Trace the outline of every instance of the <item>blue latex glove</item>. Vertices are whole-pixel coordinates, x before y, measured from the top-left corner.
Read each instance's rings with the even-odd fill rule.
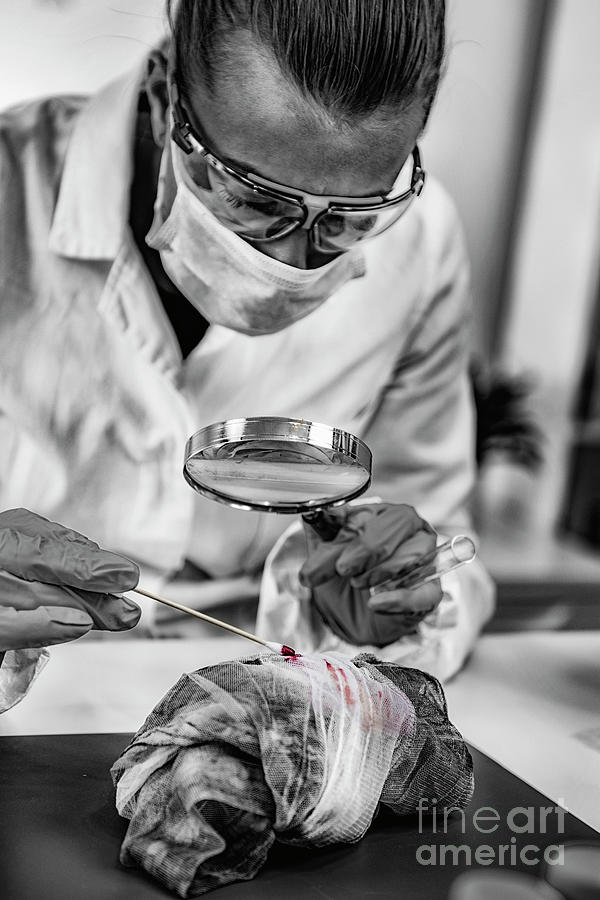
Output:
[[[300,572],[300,581],[312,589],[313,601],[323,620],[336,635],[353,644],[384,646],[416,630],[419,621],[436,608],[443,597],[439,579],[416,589],[398,589],[371,597],[369,587],[395,576],[414,565],[436,546],[436,534],[432,527],[418,515],[414,508],[405,504],[380,503],[349,506],[327,512],[327,518],[336,518],[342,527],[332,541],[322,541],[309,525],[305,525],[309,554]]]
[[[98,545],[82,535],[24,509],[15,509],[0,513],[0,651],[46,646],[76,639],[92,629],[118,631],[130,629],[138,623],[141,610],[131,600],[114,595],[136,587],[139,577],[138,567],[132,562],[116,554],[100,549]]]

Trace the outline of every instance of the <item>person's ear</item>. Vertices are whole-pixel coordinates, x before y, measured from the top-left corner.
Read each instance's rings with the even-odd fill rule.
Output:
[[[151,53],[148,59],[148,66],[145,87],[150,109],[151,126],[154,139],[158,146],[163,147],[168,138],[169,126],[169,120],[168,116],[169,102],[167,75],[167,58],[161,50],[155,49]]]

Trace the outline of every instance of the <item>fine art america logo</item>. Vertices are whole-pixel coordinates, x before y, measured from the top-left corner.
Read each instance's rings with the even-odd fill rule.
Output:
[[[564,834],[566,809],[560,797],[559,806],[537,807],[515,807],[502,814],[488,805],[467,813],[474,830],[469,829],[471,843],[423,843],[417,848],[416,859],[422,866],[487,866],[491,865],[508,867],[523,866],[538,866],[542,861],[550,865],[559,865],[563,864],[564,850],[563,844],[551,844],[543,847],[531,842],[531,835],[540,836],[549,832],[560,835]],[[419,825],[419,834],[447,835],[450,830],[453,836],[457,833],[465,835],[467,820],[466,812],[456,807],[437,808],[435,799],[429,800],[421,798],[418,805]],[[511,835],[508,843],[494,842],[494,835],[501,826],[504,833],[508,830]],[[481,835],[481,843],[473,842],[473,831]]]

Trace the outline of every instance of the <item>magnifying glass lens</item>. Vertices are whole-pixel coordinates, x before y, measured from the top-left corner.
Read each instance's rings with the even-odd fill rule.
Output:
[[[209,426],[190,438],[186,450],[184,474],[189,483],[199,492],[238,508],[280,512],[301,513],[317,508],[342,503],[361,494],[370,485],[371,455],[365,444],[353,435],[338,429],[303,420],[257,417],[253,419],[231,420]]]

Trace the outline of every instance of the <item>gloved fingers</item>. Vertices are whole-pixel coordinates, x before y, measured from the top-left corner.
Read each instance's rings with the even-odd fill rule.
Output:
[[[351,578],[351,584],[356,587],[363,588],[374,586],[390,579],[394,579],[408,573],[436,548],[436,535],[428,531],[419,531],[394,550],[391,556],[380,561],[372,567]],[[350,545],[344,549],[337,563],[338,570],[344,554],[352,550]],[[435,571],[433,561],[424,575]]]
[[[39,535],[60,537],[75,543],[81,543],[98,548],[98,544],[76,531],[46,518],[25,508],[16,508],[0,512],[0,530],[7,528],[13,528],[28,536],[33,537]]]
[[[313,588],[323,584],[337,576],[336,563],[343,546],[339,537],[333,541],[327,542],[320,542],[313,550],[309,549],[308,557],[299,572],[299,582],[305,586]]]
[[[93,630],[122,631],[130,630],[138,624],[141,614],[141,608],[134,602],[128,598],[106,593],[100,594],[79,589],[74,593],[80,606],[86,611],[94,623]]]
[[[435,533],[429,524],[419,516],[414,508],[405,504],[380,504],[381,510],[362,525],[354,540],[346,545],[338,560],[336,567],[337,573],[344,577],[358,576],[374,568],[389,558],[411,538],[417,533],[429,534],[433,539],[431,546],[435,546]]]
[[[383,647],[402,637],[416,632],[419,624],[435,607],[439,601],[435,587],[420,595],[418,605],[419,609],[407,608],[399,591],[390,600],[397,605],[389,610],[380,611],[371,607],[367,592],[349,588],[347,584],[333,594],[327,586],[318,588],[313,593],[313,603],[320,616],[334,634],[355,645],[372,645]]]
[[[321,541],[307,529],[309,550],[307,559],[299,574],[301,584],[314,588],[325,583],[337,575],[354,578],[352,583],[360,587],[368,586],[391,576],[435,547],[436,535],[430,525],[418,515],[414,508],[405,504],[366,504],[360,506],[344,508],[344,523],[337,536],[331,541]],[[407,543],[417,535],[414,544]]]
[[[412,613],[417,614],[426,614],[434,610],[442,600],[443,594],[439,580],[435,580],[414,589],[398,589],[370,596],[368,600],[368,607],[373,612],[384,614]]]
[[[0,514],[0,567],[22,579],[86,589],[92,591],[119,593],[134,588],[139,580],[139,569],[135,563],[117,554],[100,549],[96,543],[73,531],[51,522],[26,510],[11,510]]]
[[[22,610],[11,607],[0,607],[0,651],[41,647],[75,640],[89,631],[92,626],[92,620],[83,610],[60,606],[56,607],[50,606],[27,610]]]
[[[328,581],[337,575],[336,568],[336,561],[345,544],[354,538],[355,532],[348,533],[343,526],[347,515],[345,506],[340,509],[327,510],[325,514],[328,523],[336,519],[340,521],[341,526],[334,540],[324,541],[310,522],[303,521],[307,547],[307,558],[299,573],[300,583],[308,587],[315,587]]]
[[[365,504],[355,507],[345,506],[325,511],[325,515],[328,521],[339,520],[340,528],[334,539],[326,541],[319,537],[315,527],[308,522],[304,521],[304,528],[307,540],[308,552],[307,559],[299,574],[300,581],[303,585],[313,588],[325,583],[338,575],[336,561],[346,545],[357,538],[369,521],[375,516],[378,509],[383,508],[381,504]]]
[[[140,607],[128,598],[116,596],[109,593],[99,593],[39,582],[23,580],[7,572],[0,571],[0,609],[4,606],[14,607],[18,610],[32,610],[39,607],[60,607],[83,610],[91,620],[95,629],[115,631],[127,630],[135,626],[139,620],[141,613]]]
[[[417,632],[419,623],[425,615],[425,613],[417,615],[405,614],[385,614],[373,613],[371,616],[370,627],[371,637],[369,642],[379,647],[385,646],[407,635],[413,634]]]

